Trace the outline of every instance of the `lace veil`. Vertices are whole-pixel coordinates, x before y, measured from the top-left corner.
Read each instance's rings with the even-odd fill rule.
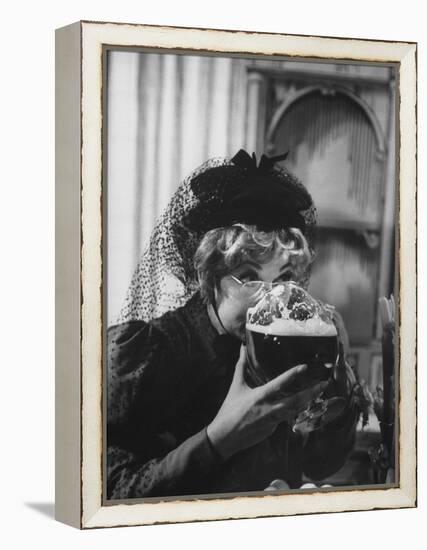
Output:
[[[308,240],[310,248],[314,251],[314,233],[316,222],[316,211],[311,197],[303,185],[285,169],[274,164],[286,156],[270,158],[263,155],[257,167],[255,155],[250,156],[242,150],[231,159],[217,158],[208,160],[191,173],[180,185],[153,229],[149,243],[138,264],[131,281],[124,304],[117,320],[118,323],[136,320],[148,321],[184,305],[198,290],[197,274],[193,264],[194,254],[204,234],[210,229],[241,223],[253,224],[266,230],[289,226],[299,226]]]

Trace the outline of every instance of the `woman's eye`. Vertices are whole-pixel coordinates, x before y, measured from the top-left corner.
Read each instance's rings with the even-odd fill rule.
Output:
[[[249,272],[248,273],[244,273],[237,277],[244,283],[258,280],[257,274]]]
[[[294,276],[292,272],[288,272],[281,274],[277,281],[278,282],[286,282],[292,280]]]

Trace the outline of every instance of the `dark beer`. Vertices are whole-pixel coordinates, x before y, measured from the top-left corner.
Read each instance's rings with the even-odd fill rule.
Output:
[[[245,372],[246,382],[252,387],[260,386],[298,365],[304,364],[309,367],[291,381],[287,382],[277,394],[276,400],[311,387],[320,382],[331,379],[338,361],[338,337],[333,318],[333,307],[319,302],[309,295],[307,291],[292,281],[274,286],[271,291],[267,292],[254,306],[248,309],[246,328],[246,346],[248,358],[248,366]],[[304,434],[320,429],[334,420],[341,414],[346,405],[346,400],[340,396],[332,396],[328,389],[323,388],[318,392],[306,394],[310,402],[300,404],[305,410],[289,411],[296,413],[292,428],[294,432]]]
[[[249,366],[246,375],[248,384],[253,387],[261,385],[276,377],[282,373],[297,365],[308,364],[308,369],[298,386],[292,387],[292,391],[298,391],[317,382],[328,379],[331,375],[338,356],[338,346],[337,335],[334,327],[329,327],[325,334],[281,334],[286,331],[286,327],[282,330],[277,330],[278,334],[271,334],[272,327],[253,326],[247,325],[246,330],[246,342]]]

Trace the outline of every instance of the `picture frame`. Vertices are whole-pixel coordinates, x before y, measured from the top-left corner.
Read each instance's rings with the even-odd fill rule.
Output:
[[[416,163],[417,47],[414,43],[230,31],[81,21],[56,31],[56,416],[56,519],[80,529],[318,513],[415,507],[417,498],[416,473],[416,196],[417,168]],[[396,200],[397,225],[396,233],[398,300],[397,330],[398,408],[399,437],[396,450],[398,473],[396,482],[386,487],[308,489],[259,494],[217,495],[188,498],[168,498],[129,502],[105,502],[105,367],[106,217],[104,213],[106,198],[106,128],[105,91],[107,84],[105,70],[106,51],[113,50],[202,55],[249,56],[272,60],[282,58],[305,62],[361,63],[394,66],[396,73]],[[252,143],[259,150],[256,130]]]

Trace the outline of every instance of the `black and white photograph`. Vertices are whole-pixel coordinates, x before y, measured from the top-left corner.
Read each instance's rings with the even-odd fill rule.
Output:
[[[236,55],[213,55],[105,46],[103,53],[103,258],[104,388],[103,497],[106,504],[162,499],[207,498],[398,487],[399,481],[398,447],[399,357],[399,246],[396,220],[399,190],[396,148],[399,141],[397,64]]]
[[[278,547],[320,550],[399,550],[423,546],[426,509],[425,378],[427,189],[423,175],[426,140],[426,36],[422,3],[410,0],[395,6],[384,0],[347,3],[337,0],[238,2],[100,0],[44,3],[24,1],[3,4],[1,113],[2,141],[2,357],[1,548],[84,550],[131,548],[226,550]]]

